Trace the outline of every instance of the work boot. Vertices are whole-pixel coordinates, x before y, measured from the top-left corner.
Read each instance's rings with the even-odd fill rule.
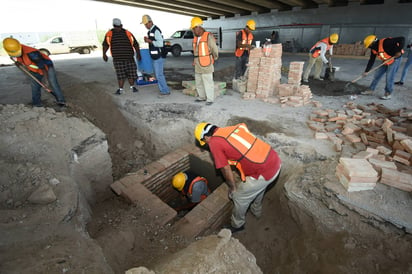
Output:
[[[387,95],[383,95],[385,96],[380,97],[380,99],[385,100],[390,100],[391,99],[391,95],[389,94]]]
[[[245,226],[244,225],[240,226],[242,227],[236,228],[230,225],[226,226],[225,226],[222,228],[228,229],[230,230],[232,234],[239,232],[245,229]]]

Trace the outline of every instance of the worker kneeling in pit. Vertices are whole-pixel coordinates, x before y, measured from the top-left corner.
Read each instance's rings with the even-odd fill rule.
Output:
[[[186,197],[187,203],[179,207],[175,208],[176,211],[190,210],[207,197],[210,193],[207,179],[190,172],[180,172],[175,175],[172,180],[172,184],[175,189],[181,192],[182,195]]]

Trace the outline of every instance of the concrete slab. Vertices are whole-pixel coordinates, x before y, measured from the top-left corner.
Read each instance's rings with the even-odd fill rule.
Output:
[[[340,202],[344,204],[353,210],[366,217],[374,217],[393,224],[397,227],[403,229],[408,233],[412,233],[412,197],[410,193],[378,183],[373,190],[354,192],[348,192],[337,182],[328,182],[324,186],[336,193],[336,196]]]

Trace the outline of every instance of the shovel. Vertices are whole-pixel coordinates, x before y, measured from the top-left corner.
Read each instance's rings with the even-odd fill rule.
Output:
[[[332,65],[331,58],[330,57],[328,64],[330,65],[326,68],[325,72],[324,77],[325,80],[335,81],[335,69]]]
[[[28,76],[36,82],[45,90],[50,93],[53,91],[43,83],[37,79],[34,75],[32,75],[29,71],[24,65],[19,62],[14,60],[15,59],[10,58],[19,69]]]
[[[375,71],[379,68],[391,61],[395,57],[392,57],[387,60],[374,68],[370,70],[366,73],[359,76],[350,82],[348,82],[345,86],[344,91],[347,92],[353,92],[358,91],[358,87],[355,86],[354,83],[365,77],[371,73]]]

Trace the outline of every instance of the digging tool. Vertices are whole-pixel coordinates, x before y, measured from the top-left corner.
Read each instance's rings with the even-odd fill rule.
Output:
[[[336,70],[333,66],[331,60],[331,58],[330,57],[328,64],[330,65],[326,68],[325,72],[324,77],[325,80],[335,81],[335,70]]]
[[[52,92],[52,90],[39,80],[33,75],[29,72],[25,66],[19,62],[14,60],[15,59],[10,58],[19,69],[24,73],[35,81],[45,90],[50,93]]]
[[[354,92],[358,90],[357,86],[356,88],[354,84],[354,83],[365,77],[376,70],[384,65],[385,65],[393,59],[395,58],[393,57],[392,57],[387,60],[374,68],[373,68],[366,73],[363,74],[359,76],[350,82],[347,83],[344,88],[345,92]]]

